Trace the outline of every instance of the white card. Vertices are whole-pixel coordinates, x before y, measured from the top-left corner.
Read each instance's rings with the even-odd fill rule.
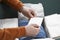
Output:
[[[56,39],[48,38],[45,38],[41,39],[30,39],[33,40],[54,40]]]
[[[28,24],[28,25],[33,24],[38,24],[36,25],[41,26],[43,19],[44,18],[37,17],[33,17],[35,18],[31,18]]]

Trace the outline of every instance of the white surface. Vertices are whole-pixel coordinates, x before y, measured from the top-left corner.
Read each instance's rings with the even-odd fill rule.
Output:
[[[44,18],[35,17],[33,18],[31,18],[28,24],[28,25],[33,24],[38,24],[36,25],[41,26],[43,19]]]
[[[33,40],[54,40],[56,39],[49,38],[46,38],[42,39],[30,39]]]
[[[35,5],[31,4],[32,11],[33,9],[34,11],[37,17],[38,16],[43,17],[44,15],[44,11],[43,6],[40,2],[39,4],[33,4]]]
[[[49,32],[49,34],[51,38],[60,36],[60,15],[56,14],[52,14],[54,15],[46,16],[45,19],[46,26]]]
[[[3,26],[1,27],[0,28],[11,28],[18,27],[18,18],[10,18],[8,19],[2,19],[0,20],[1,22],[0,26],[1,25]]]

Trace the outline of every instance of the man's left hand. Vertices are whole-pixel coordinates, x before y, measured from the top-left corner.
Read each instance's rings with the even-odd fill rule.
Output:
[[[21,10],[22,14],[27,17],[30,18],[35,17],[35,12],[30,8],[26,7],[22,7]]]

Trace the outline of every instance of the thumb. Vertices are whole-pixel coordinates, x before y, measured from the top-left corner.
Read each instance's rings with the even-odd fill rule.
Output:
[[[39,26],[35,24],[33,24],[31,25],[35,28],[39,28]]]

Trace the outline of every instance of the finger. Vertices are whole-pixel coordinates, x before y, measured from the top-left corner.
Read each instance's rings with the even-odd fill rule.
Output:
[[[31,14],[35,17],[36,16],[34,11],[31,11]]]
[[[40,28],[38,26],[34,26],[36,28]]]
[[[30,19],[30,18],[34,17],[32,16],[30,11],[26,11],[28,12],[23,12],[24,16],[25,16]]]
[[[31,13],[30,11],[29,13],[29,18],[33,18],[34,17]]]
[[[32,24],[32,26],[36,27],[34,28],[39,28],[39,26],[35,24]]]

